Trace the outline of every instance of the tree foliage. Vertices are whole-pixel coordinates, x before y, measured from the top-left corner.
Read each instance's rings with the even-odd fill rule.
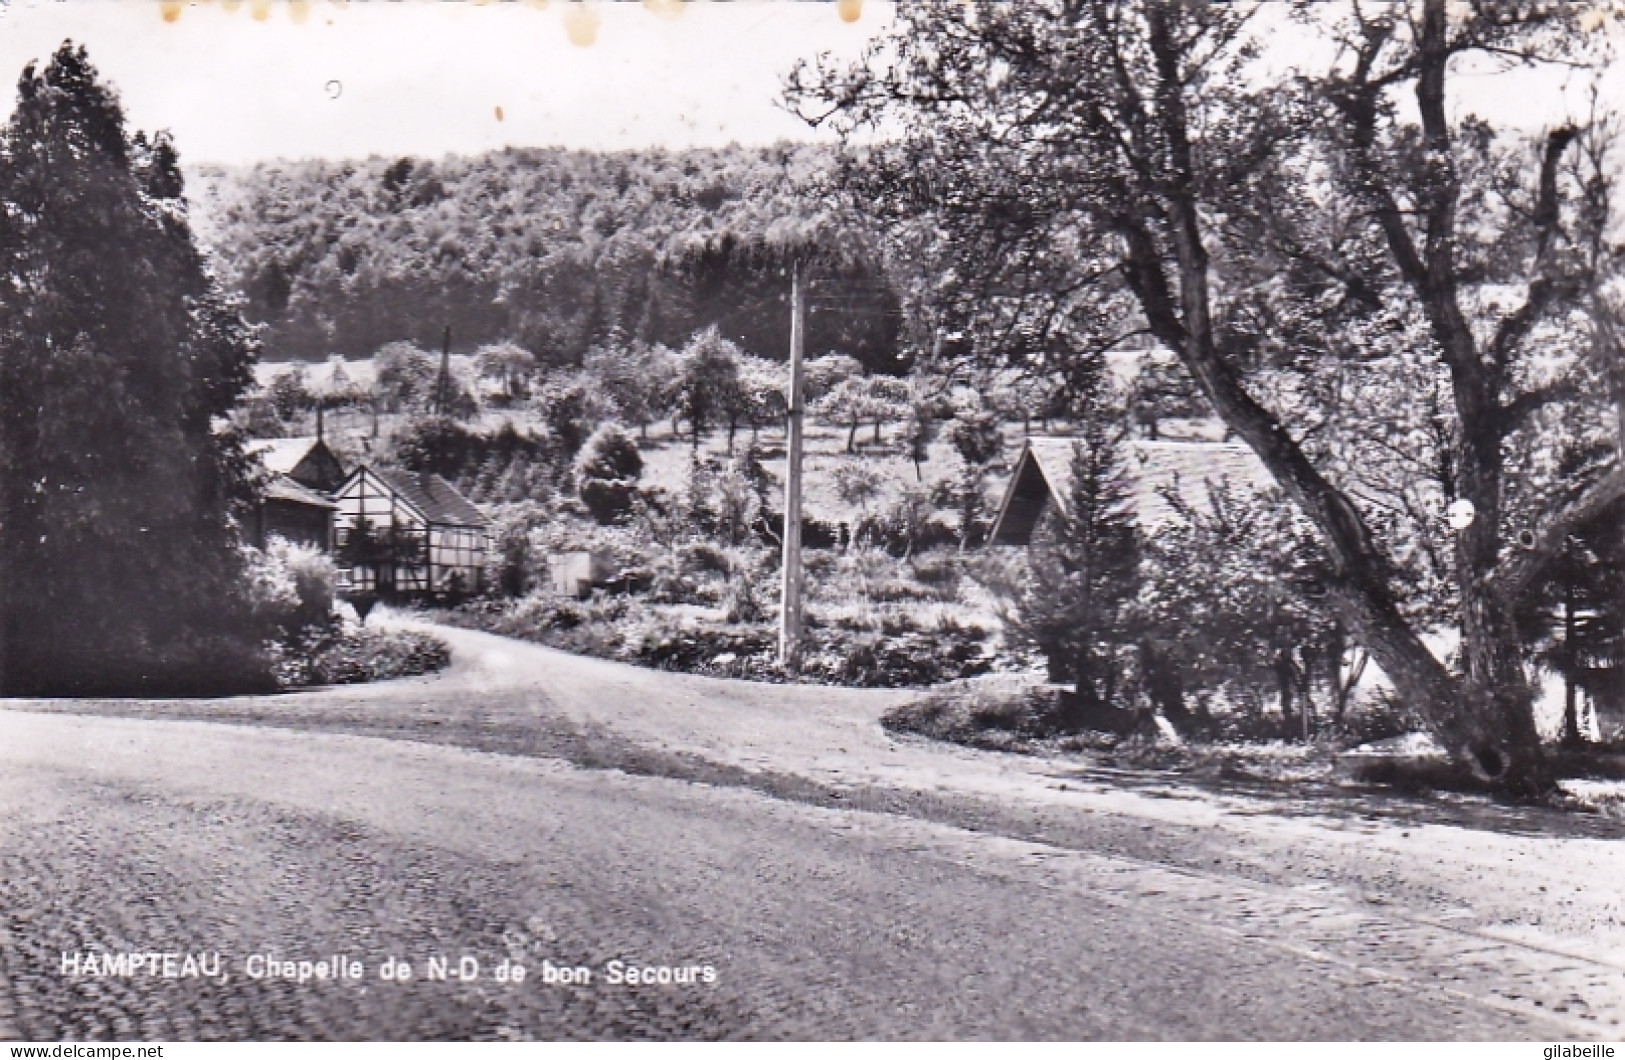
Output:
[[[606,525],[625,521],[632,514],[638,481],[643,471],[643,460],[635,442],[615,424],[603,424],[590,437],[577,458],[576,471],[578,494],[598,523]]]
[[[175,152],[168,138],[127,134],[119,102],[78,47],[68,42],[42,70],[31,63],[20,76],[18,103],[0,141],[0,354],[0,648],[0,684],[6,694],[125,694],[240,690],[266,679],[232,512],[252,503],[251,472],[236,437],[219,426],[250,385],[256,346],[252,331],[212,282],[193,243]]]
[[[1506,791],[1532,797],[1549,788],[1513,616],[1522,594],[1573,528],[1625,491],[1625,467],[1609,446],[1558,475],[1565,434],[1616,433],[1619,390],[1604,384],[1618,345],[1597,327],[1618,253],[1611,236],[1607,122],[1559,127],[1531,142],[1451,104],[1462,63],[1586,59],[1577,8],[1533,2],[1460,3],[1432,0],[1326,10],[1306,4],[1290,31],[1332,40],[1319,67],[1287,75],[1257,62],[1262,40],[1289,16],[1279,5],[924,0],[900,10],[897,24],[856,66],[803,66],[789,83],[790,100],[811,120],[834,122],[854,145],[872,128],[885,134],[851,150],[846,187],[883,214],[923,275],[937,270],[920,301],[982,341],[981,349],[1053,366],[1063,376],[1141,330],[1175,353],[1219,417],[1254,451],[1314,526],[1329,563],[1327,603],[1450,750]],[[1404,606],[1411,562],[1441,558],[1464,651],[1458,671],[1439,663],[1423,642],[1424,620]],[[1361,481],[1368,467],[1384,474],[1397,460],[1430,466],[1439,488],[1407,507]],[[1341,401],[1349,374],[1386,362],[1437,386],[1370,388],[1365,409]],[[1463,532],[1440,534],[1440,502],[1469,500],[1477,516]],[[1398,449],[1374,465],[1362,458],[1376,448]],[[1507,547],[1523,531],[1532,547]]]
[[[334,348],[355,355],[406,335],[429,341],[450,321],[461,351],[510,338],[551,367],[577,367],[589,349],[623,340],[679,347],[696,331],[714,322],[725,336],[757,354],[783,360],[790,348],[785,276],[741,258],[738,248],[767,238],[808,209],[800,194],[830,162],[824,147],[731,148],[677,152],[589,153],[550,149],[510,149],[470,158],[263,163],[244,171],[204,170],[200,207],[229,281],[246,294],[249,318],[267,324],[267,354],[277,359],[318,360]],[[871,247],[846,254],[843,265],[821,270],[820,282],[852,312],[814,314],[807,323],[809,348],[850,350],[872,368],[897,370],[896,301],[880,252]],[[862,242],[857,234],[829,233],[816,238],[841,238],[850,247]]]
[[[702,437],[723,420],[729,424],[729,445],[731,451],[735,431],[743,415],[745,404],[740,377],[740,349],[737,344],[725,338],[715,326],[709,326],[693,335],[681,352],[682,368],[675,405],[676,416],[688,423],[693,444],[697,448]]]

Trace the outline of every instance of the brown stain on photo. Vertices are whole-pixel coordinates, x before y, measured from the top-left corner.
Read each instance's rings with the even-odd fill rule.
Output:
[[[265,21],[269,19],[271,12],[272,0],[250,0],[250,16],[257,21]]]
[[[595,6],[579,0],[570,0],[564,13],[564,21],[567,34],[572,44],[581,47],[588,47],[594,44],[601,21],[601,17]]]
[[[685,0],[641,0],[645,9],[657,15],[669,18],[675,18],[683,13],[687,5]]]
[[[296,24],[304,24],[308,19],[310,12],[310,0],[288,0],[289,18]]]
[[[494,111],[496,120],[500,122],[504,120],[504,112],[502,106],[496,106]]]
[[[843,22],[850,23],[858,21],[862,14],[862,0],[837,0],[837,13]]]
[[[178,21],[181,15],[184,5],[180,0],[164,0],[158,5],[163,21],[170,23]]]
[[[242,0],[221,0],[221,7],[224,12],[229,13],[233,13],[239,9],[242,4]]]

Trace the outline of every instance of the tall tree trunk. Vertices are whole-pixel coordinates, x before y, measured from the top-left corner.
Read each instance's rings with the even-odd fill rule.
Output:
[[[1178,354],[1221,419],[1255,452],[1279,484],[1317,526],[1332,562],[1329,595],[1337,614],[1451,752],[1511,795],[1533,798],[1550,785],[1533,722],[1532,695],[1524,675],[1509,605],[1494,588],[1500,494],[1499,434],[1494,399],[1456,295],[1453,253],[1454,198],[1447,129],[1443,151],[1433,151],[1439,186],[1430,197],[1428,261],[1416,250],[1398,210],[1377,211],[1401,267],[1415,285],[1452,369],[1462,433],[1460,494],[1474,504],[1479,516],[1457,539],[1464,673],[1458,682],[1432,654],[1395,605],[1390,566],[1354,505],[1316,470],[1280,422],[1248,393],[1216,343],[1210,307],[1209,266],[1195,198],[1196,172],[1186,124],[1185,83],[1171,7],[1153,3],[1147,9],[1149,41],[1157,67],[1157,119],[1169,141],[1168,232],[1177,260],[1178,292],[1163,268],[1158,241],[1142,218],[1123,214],[1114,222],[1126,245],[1125,278],[1141,304],[1152,332]],[[1430,41],[1442,41],[1444,0],[1427,0],[1419,97],[1429,138],[1442,129],[1444,54],[1430,55]]]
[[[1282,731],[1287,739],[1291,738],[1295,716],[1294,705],[1294,694],[1298,683],[1297,669],[1289,650],[1283,649],[1277,652],[1273,662],[1273,668],[1278,688],[1278,704],[1282,720]]]

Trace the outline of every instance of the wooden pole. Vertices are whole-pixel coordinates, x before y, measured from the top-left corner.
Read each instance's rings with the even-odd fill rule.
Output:
[[[802,519],[803,377],[805,295],[800,261],[792,263],[792,307],[790,364],[787,400],[786,469],[783,542],[779,660],[789,673],[799,672],[802,628],[802,595],[803,581],[801,539]]]

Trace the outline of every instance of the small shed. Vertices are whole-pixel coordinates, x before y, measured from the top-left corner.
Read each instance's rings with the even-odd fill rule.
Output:
[[[333,547],[336,504],[326,494],[344,480],[342,464],[320,437],[252,440],[245,447],[246,453],[259,461],[272,476],[255,514],[254,539],[261,548],[275,535],[291,542],[327,551]]]
[[[586,551],[570,551],[547,555],[547,564],[554,593],[564,596],[583,598],[589,595],[594,585],[600,584],[612,577],[614,570],[612,558],[608,554]]]
[[[1125,471],[1134,485],[1134,510],[1141,528],[1151,531],[1176,519],[1174,511],[1164,494],[1170,488],[1177,488],[1179,498],[1195,508],[1207,504],[1210,484],[1225,481],[1236,487],[1261,491],[1274,488],[1274,481],[1257,456],[1244,444],[1221,442],[1157,440],[1135,440],[1123,444]],[[1065,511],[1072,492],[1071,464],[1075,439],[1063,437],[1029,437],[1002,496],[988,545],[1026,547],[1041,516],[1053,504]]]
[[[255,541],[262,549],[272,536],[279,536],[292,543],[328,552],[333,546],[335,516],[339,506],[326,497],[285,476],[279,476],[267,486],[256,513]]]
[[[490,546],[490,521],[452,485],[438,475],[376,469],[362,464],[335,492],[337,550],[341,567],[348,569],[350,593],[390,596],[456,596],[480,590]]]

